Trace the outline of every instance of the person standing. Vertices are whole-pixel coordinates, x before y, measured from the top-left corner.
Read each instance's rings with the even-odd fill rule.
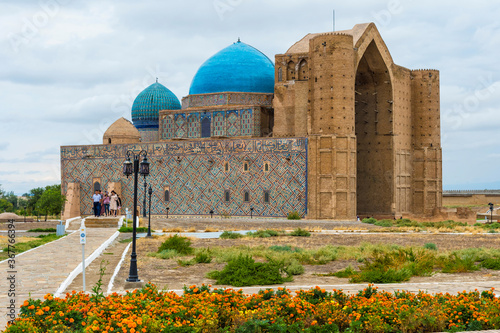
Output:
[[[101,216],[102,206],[102,202],[103,198],[101,190],[99,190],[98,193],[99,197],[100,197],[98,205],[98,215],[97,215],[98,217]]]
[[[117,214],[120,215],[121,211],[122,201],[119,195],[117,193],[117,203],[118,205],[117,210]]]
[[[110,196],[109,196],[107,191],[105,191],[104,197],[103,199],[104,211],[103,215],[108,216],[109,216],[110,212],[109,210],[110,206]]]
[[[98,217],[100,212],[99,211],[99,206],[101,198],[101,197],[98,190],[96,190],[92,197],[93,201],[93,208],[95,217]]]
[[[113,190],[111,191],[110,204],[110,215],[116,216],[117,211],[118,207],[118,197],[115,191]]]

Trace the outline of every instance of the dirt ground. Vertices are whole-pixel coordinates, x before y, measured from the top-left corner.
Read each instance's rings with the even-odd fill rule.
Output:
[[[392,234],[370,234],[366,235],[352,234],[343,234],[329,235],[313,233],[311,237],[287,237],[257,238],[248,238],[232,240],[216,239],[193,239],[193,247],[228,247],[237,245],[248,246],[255,246],[288,245],[309,248],[319,247],[329,244],[337,246],[359,245],[363,243],[370,243],[395,244],[403,246],[422,246],[426,243],[435,243],[439,250],[453,250],[474,247],[498,248],[500,244],[500,235],[454,235]],[[156,251],[164,238],[139,239],[137,247],[139,276],[141,280],[154,282],[159,288],[180,289],[185,285],[215,284],[213,280],[206,278],[208,272],[215,269],[219,270],[223,268],[225,264],[214,263],[197,265],[185,267],[179,266],[176,259],[163,260],[147,256],[147,253]],[[286,284],[290,286],[336,284],[348,284],[348,279],[315,275],[335,272],[345,268],[349,265],[356,267],[358,263],[352,260],[337,260],[324,265],[304,265],[305,273],[294,277],[294,281]],[[414,277],[408,282],[422,282],[426,283],[435,282],[466,281],[497,281],[500,277],[500,272],[485,269],[476,272],[457,274],[448,274],[438,273],[430,277]],[[129,270],[130,254],[127,254],[125,262],[116,279],[114,290],[123,290]]]

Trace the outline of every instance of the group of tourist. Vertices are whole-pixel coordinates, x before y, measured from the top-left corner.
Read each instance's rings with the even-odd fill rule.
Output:
[[[103,196],[101,190],[96,190],[92,197],[93,201],[93,208],[95,217],[104,216],[116,216],[120,214],[121,204],[122,206],[121,199],[117,193],[113,189],[109,195],[107,190]]]

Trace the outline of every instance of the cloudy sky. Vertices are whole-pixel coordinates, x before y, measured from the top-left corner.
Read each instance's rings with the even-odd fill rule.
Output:
[[[272,59],[308,33],[330,31],[332,27],[332,10],[336,10],[336,30],[349,29],[357,23],[375,22],[396,63],[412,69],[435,68],[441,70],[441,98],[444,189],[500,188],[500,76],[500,6],[489,0],[464,1],[460,0],[359,0],[343,1],[309,0],[195,0],[171,1],[149,0],[140,1],[78,0],[1,0],[0,5],[0,181],[3,189],[21,194],[32,188],[60,182],[59,150],[61,145],[101,143],[103,131],[120,116],[130,119],[130,110],[134,97],[157,78],[180,98],[187,95],[191,80],[199,66],[209,57],[239,38],[262,51]]]

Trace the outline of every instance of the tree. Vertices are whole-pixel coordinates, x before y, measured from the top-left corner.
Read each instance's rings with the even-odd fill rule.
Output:
[[[46,187],[36,205],[39,211],[45,214],[45,221],[47,221],[47,217],[49,214],[56,215],[60,214],[65,200],[64,196],[61,193],[61,185],[52,185]]]
[[[29,194],[27,194],[28,198],[27,208],[28,212],[31,212],[37,215],[38,215],[37,206],[37,204],[42,195],[45,190],[44,188],[35,188],[30,190]]]
[[[5,212],[11,212],[13,211],[13,207],[12,203],[8,201],[8,200],[4,198],[0,198],[0,213]]]

